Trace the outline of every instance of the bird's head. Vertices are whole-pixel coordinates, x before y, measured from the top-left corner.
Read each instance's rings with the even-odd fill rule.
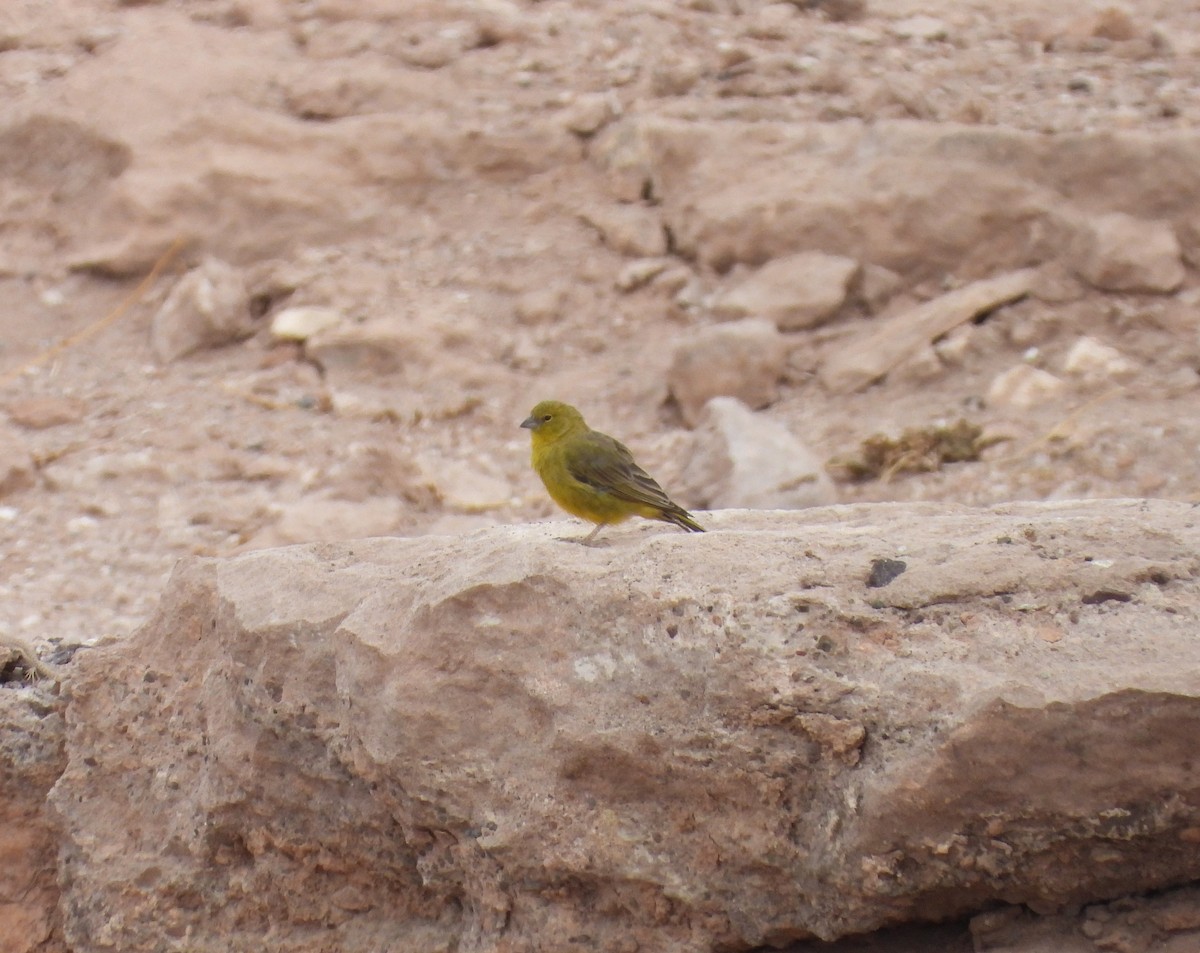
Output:
[[[557,401],[549,400],[538,403],[520,426],[532,431],[533,439],[539,443],[550,443],[579,430],[587,428],[581,413],[570,405]]]

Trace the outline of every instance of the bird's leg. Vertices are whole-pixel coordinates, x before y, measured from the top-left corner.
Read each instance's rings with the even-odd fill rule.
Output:
[[[597,524],[589,534],[580,540],[581,545],[589,545],[595,538],[600,531],[607,523],[602,522]]]

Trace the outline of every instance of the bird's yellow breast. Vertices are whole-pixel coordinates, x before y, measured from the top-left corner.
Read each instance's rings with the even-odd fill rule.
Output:
[[[552,441],[539,441],[535,431],[532,443],[531,462],[554,502],[573,516],[595,523],[617,523],[636,515],[647,515],[640,512],[645,508],[621,499],[578,480],[571,474],[567,462],[571,447],[569,436]]]

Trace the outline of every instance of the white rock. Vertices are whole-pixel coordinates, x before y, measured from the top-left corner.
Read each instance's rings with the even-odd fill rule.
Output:
[[[1029,408],[1058,397],[1065,388],[1064,382],[1050,373],[1026,364],[1019,364],[997,376],[990,385],[987,394],[988,404],[1020,408]]]
[[[690,461],[683,469],[687,498],[696,500],[700,509],[744,508],[759,509],[793,509],[834,503],[837,499],[835,488],[817,457],[783,425],[753,411],[735,397],[717,397],[707,403],[701,425],[697,429]]]
[[[342,322],[342,316],[336,309],[321,307],[291,307],[278,312],[272,320],[270,330],[273,337],[280,340],[304,341],[321,331],[335,327]]]
[[[858,263],[851,259],[817,252],[803,252],[769,262],[748,278],[719,296],[714,300],[714,310],[719,316],[737,318],[753,316],[768,318],[782,330],[795,330],[815,327],[833,318],[844,305],[860,269]]]
[[[1063,368],[1064,372],[1080,377],[1096,379],[1126,377],[1136,371],[1136,365],[1115,348],[1104,344],[1091,337],[1085,336],[1077,340],[1064,359]]]

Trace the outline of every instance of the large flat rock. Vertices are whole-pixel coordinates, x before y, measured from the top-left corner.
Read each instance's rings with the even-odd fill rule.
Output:
[[[727,511],[704,515],[708,534],[686,535],[646,523],[618,529],[594,549],[559,540],[569,524],[500,527],[457,538],[376,539],[181,562],[154,618],[128,641],[81,657],[68,708],[68,765],[50,797],[63,834],[64,927],[74,951],[360,950],[739,950],[813,936],[831,938],[900,922],[965,915],[1004,901],[1048,911],[1200,879],[1200,509],[1169,502],[1102,501],[973,509],[932,505],[831,507],[798,513]]]

